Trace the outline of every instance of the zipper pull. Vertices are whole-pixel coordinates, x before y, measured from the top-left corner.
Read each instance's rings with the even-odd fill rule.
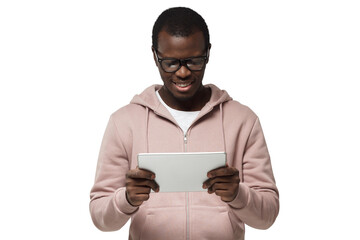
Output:
[[[187,152],[187,136],[185,133],[184,138],[184,151]]]

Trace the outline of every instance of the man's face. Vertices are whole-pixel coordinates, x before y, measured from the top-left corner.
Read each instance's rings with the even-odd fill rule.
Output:
[[[164,71],[156,59],[154,51],[154,58],[164,84],[162,97],[166,103],[186,101],[191,100],[203,90],[202,80],[204,75],[205,65],[201,71],[191,71],[185,66],[181,66],[175,73],[169,73]],[[201,31],[198,31],[187,37],[170,36],[166,31],[161,31],[158,36],[158,56],[160,59],[165,58],[169,58],[184,59],[192,57],[206,56],[207,52],[203,35]]]

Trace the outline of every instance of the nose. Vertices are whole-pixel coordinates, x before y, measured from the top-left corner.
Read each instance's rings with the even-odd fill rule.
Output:
[[[176,76],[181,79],[184,79],[191,75],[191,71],[185,66],[181,66],[181,68],[177,71],[175,73]]]

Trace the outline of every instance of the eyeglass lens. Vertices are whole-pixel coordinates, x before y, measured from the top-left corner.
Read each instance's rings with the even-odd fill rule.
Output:
[[[180,67],[180,65],[185,65],[191,70],[197,71],[202,69],[205,63],[205,61],[204,57],[199,57],[197,58],[193,58],[184,60],[172,59],[163,59],[161,63],[162,67],[163,67],[164,71],[170,72],[174,72],[178,70]]]

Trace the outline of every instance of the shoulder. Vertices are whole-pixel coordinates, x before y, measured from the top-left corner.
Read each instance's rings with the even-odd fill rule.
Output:
[[[141,112],[144,112],[145,108],[146,107],[136,104],[130,103],[118,109],[110,115],[112,116],[112,117],[117,119],[120,118],[132,117],[132,116],[137,114]]]
[[[235,134],[233,133],[239,134],[239,137],[245,141],[250,135],[254,127],[258,121],[258,117],[252,109],[245,105],[235,100],[231,100],[223,104],[223,115],[224,127],[228,134]]]
[[[130,103],[118,109],[111,114],[111,119],[118,125],[122,125],[118,127],[134,126],[138,126],[138,123],[145,122],[147,110],[146,112],[147,107],[149,110],[155,108],[159,103],[155,93],[155,91],[161,87],[160,85],[152,85],[144,90],[141,94],[138,94],[134,96]]]
[[[137,104],[133,104],[131,103],[129,104],[124,106],[120,108],[111,114],[110,118],[114,121],[115,125],[119,128],[130,127],[130,128],[134,125],[135,125],[140,121],[145,121],[145,107]]]
[[[225,112],[223,113],[230,116],[240,116],[252,118],[257,118],[256,114],[247,106],[235,100],[230,96],[226,90],[222,90],[215,85],[213,84],[207,84],[209,85],[205,85],[205,87],[209,87],[212,91],[212,95],[210,100],[211,104],[215,106],[216,105],[221,104]]]
[[[246,119],[250,120],[255,121],[258,117],[254,111],[249,107],[235,100],[231,100],[224,103],[223,104],[224,113],[225,117]]]

